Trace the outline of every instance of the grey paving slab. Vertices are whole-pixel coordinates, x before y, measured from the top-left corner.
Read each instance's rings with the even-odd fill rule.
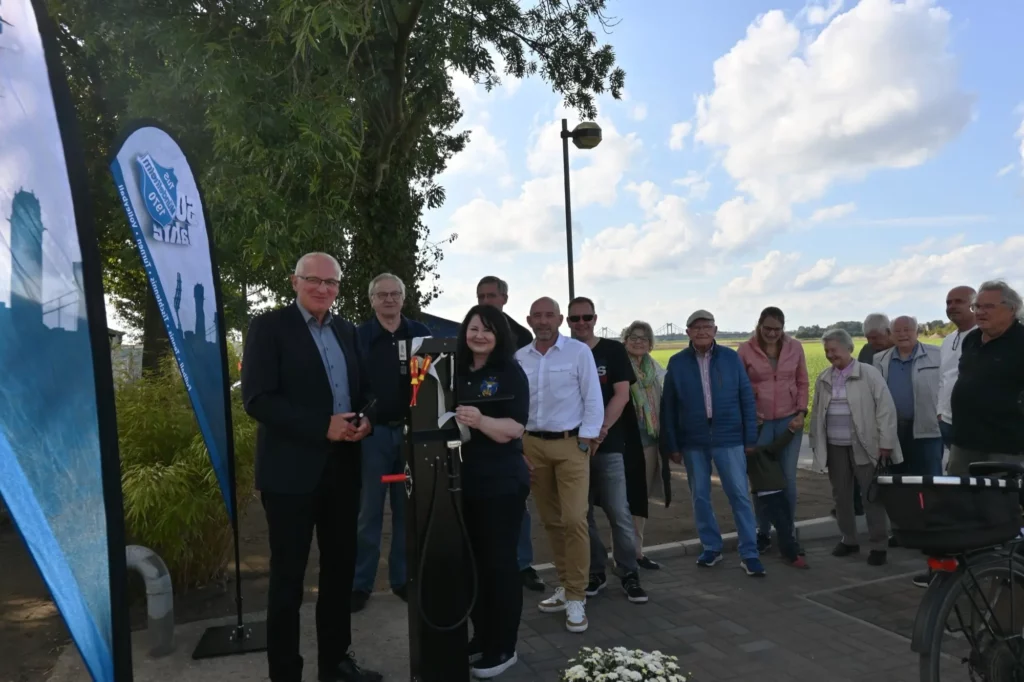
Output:
[[[857,682],[918,679],[917,660],[905,636],[907,615],[923,592],[908,580],[920,566],[919,557],[905,550],[892,550],[886,567],[869,567],[863,557],[838,559],[829,555],[833,541],[808,542],[807,557],[812,569],[803,572],[784,565],[774,557],[765,557],[768,574],[763,580],[745,576],[734,553],[713,569],[699,568],[683,550],[661,554],[662,570],[642,575],[651,602],[641,605],[630,604],[615,583],[588,603],[589,631],[580,635],[566,632],[561,615],[540,613],[535,606],[542,596],[527,591],[520,635],[520,663],[499,679],[509,682],[556,682],[560,671],[581,646],[626,646],[674,654],[696,682],[728,681],[755,677],[760,681],[807,679]],[[197,682],[265,680],[265,658],[256,655],[195,662],[190,659],[191,650],[208,623],[196,623],[178,628],[178,649],[172,656],[157,660],[146,658],[142,634],[137,642],[135,666],[137,682],[176,680]],[[354,616],[354,649],[362,662],[385,673],[388,682],[408,681],[407,626],[405,605],[389,594],[377,594],[366,611]],[[87,680],[75,651],[71,648],[61,656],[50,682],[75,682]],[[307,660],[314,660],[313,605],[308,603],[303,610],[303,649]]]

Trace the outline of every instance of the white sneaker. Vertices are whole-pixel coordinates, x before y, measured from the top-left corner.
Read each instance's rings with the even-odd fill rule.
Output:
[[[569,632],[578,633],[585,632],[588,628],[588,622],[585,611],[585,602],[573,600],[566,603],[566,628]]]
[[[539,602],[538,607],[541,612],[548,613],[556,613],[566,610],[566,602],[565,591],[563,587],[558,587],[552,596]]]

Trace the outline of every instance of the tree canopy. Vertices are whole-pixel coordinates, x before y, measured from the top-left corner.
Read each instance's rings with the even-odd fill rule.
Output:
[[[427,244],[422,211],[442,205],[446,195],[436,178],[465,146],[469,135],[456,129],[463,112],[452,88],[452,72],[461,72],[490,89],[503,79],[538,75],[584,117],[594,117],[599,94],[620,98],[625,76],[610,45],[599,44],[596,30],[614,24],[605,17],[605,0],[541,0],[528,4],[509,0],[50,0],[50,10],[59,23],[59,42],[82,123],[104,263],[106,287],[121,317],[150,336],[161,325],[147,299],[146,282],[106,166],[118,133],[132,118],[156,118],[179,137],[202,187],[216,243],[229,327],[243,327],[253,292],[278,300],[291,295],[287,276],[302,253],[315,250],[333,253],[343,265],[341,313],[354,318],[368,314],[367,281],[382,271],[392,271],[407,282],[413,311],[440,292],[419,286],[442,258],[441,244]]]

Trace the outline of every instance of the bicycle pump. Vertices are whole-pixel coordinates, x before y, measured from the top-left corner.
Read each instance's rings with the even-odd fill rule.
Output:
[[[405,473],[381,478],[384,483],[404,483],[407,498],[406,515],[406,539],[409,593],[408,610],[411,682],[468,682],[470,678],[468,656],[468,621],[477,593],[476,568],[462,512],[461,473],[461,444],[468,436],[468,430],[459,428],[454,419],[456,340],[427,337],[398,342],[398,350],[403,366],[407,367],[414,394],[405,422]]]

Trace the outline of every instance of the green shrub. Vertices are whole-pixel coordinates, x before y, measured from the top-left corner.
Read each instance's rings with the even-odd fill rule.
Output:
[[[189,399],[173,356],[167,356],[156,371],[146,373],[134,380],[126,378],[115,389],[127,537],[129,543],[143,545],[157,552],[167,564],[176,588],[184,590],[220,578],[232,554],[232,538],[230,525],[218,484]],[[253,493],[253,471],[256,423],[243,411],[239,389],[233,389],[232,413],[235,447],[238,512],[243,515]],[[229,353],[232,384],[237,380],[237,357]]]

